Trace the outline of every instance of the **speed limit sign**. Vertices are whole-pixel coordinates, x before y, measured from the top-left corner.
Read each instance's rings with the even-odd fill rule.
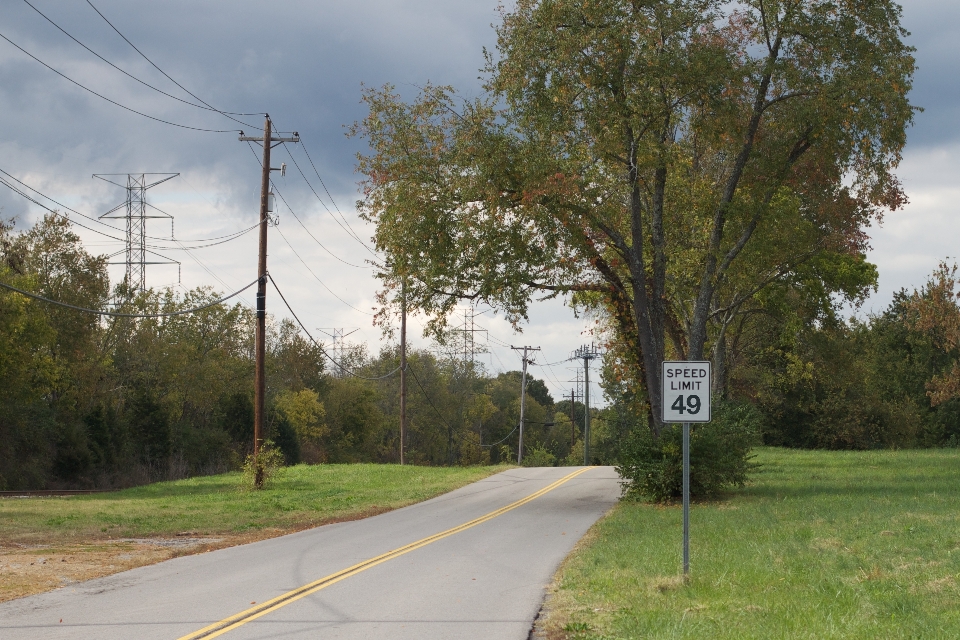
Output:
[[[663,361],[662,366],[662,417],[664,423],[682,423],[682,489],[683,511],[683,576],[689,575],[690,556],[690,423],[706,423],[711,421],[711,363],[707,361]]]
[[[662,366],[662,415],[664,423],[674,423],[711,422],[711,363],[707,361],[663,361]]]

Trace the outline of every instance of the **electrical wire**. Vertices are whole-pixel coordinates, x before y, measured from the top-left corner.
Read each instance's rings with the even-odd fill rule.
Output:
[[[119,31],[90,0],[87,0],[87,4],[129,45],[143,58],[158,71],[182,90],[195,99],[212,110],[238,123],[248,127],[254,127],[231,116],[242,116],[267,115],[264,113],[244,113],[226,112],[214,107],[187,89],[159,67],[127,38],[124,34]]]
[[[291,214],[293,215],[308,234],[323,250],[339,261],[352,267],[359,268],[369,268],[362,265],[355,265],[341,258],[334,253],[315,237],[305,225],[299,217],[289,205],[282,193],[271,178],[270,184],[276,194],[287,207]],[[256,159],[262,170],[263,166],[262,161],[253,148],[249,140],[246,144]]]
[[[369,252],[376,257],[376,252],[363,242],[349,224],[349,223],[339,210],[322,181],[322,177],[320,181],[338,212],[344,224],[337,219],[306,177],[289,148],[284,143],[284,147],[301,176],[315,196],[334,221],[346,232],[348,236],[362,245]],[[317,174],[319,179],[319,172]]]
[[[135,76],[108,60],[72,35],[40,10],[28,0],[22,0],[32,9],[52,25],[77,44],[102,61],[133,80],[161,94],[175,100],[193,107],[209,111],[220,113],[217,109],[199,104],[194,103],[171,94],[148,83]],[[260,115],[258,114],[243,114],[246,115]]]
[[[306,328],[294,311],[277,285],[272,276],[268,274],[267,276],[283,302],[300,327],[311,341],[321,352],[330,361],[340,370],[356,378],[370,381],[381,380],[390,377],[399,371],[401,366],[388,373],[378,377],[368,377],[362,376],[340,364],[326,352],[321,343],[317,342]]]
[[[330,193],[318,171],[305,145],[301,140],[301,146],[325,192],[329,198],[334,207],[345,223],[350,229],[356,239],[362,244],[367,245],[359,237],[350,225],[349,221],[345,217],[341,211]]]
[[[271,184],[273,187],[275,192],[280,198],[283,203],[298,222],[300,225],[313,240],[330,255],[342,263],[355,268],[370,269],[369,265],[357,265],[349,262],[341,258],[335,254],[318,240],[306,226],[300,218],[289,205],[280,191],[271,179]]]
[[[519,422],[518,426],[513,429],[507,436],[500,440],[496,442],[489,444],[483,445],[485,444],[480,444],[481,447],[492,447],[497,445],[503,442],[512,436],[516,432],[519,427]]]
[[[0,177],[0,183],[26,199],[54,215],[62,217],[72,224],[117,242],[126,243],[126,239],[114,236],[71,219],[60,211],[50,208]],[[243,236],[258,226],[259,222],[251,227],[228,236],[223,236],[223,240],[193,247],[171,247],[145,244],[145,248],[161,250],[185,250],[205,248],[226,243]],[[118,231],[115,227],[101,223],[111,229]],[[170,241],[180,244],[179,240],[174,239]],[[87,219],[91,217],[77,213]]]
[[[210,303],[194,308],[172,312],[145,314],[138,314],[114,312],[90,309],[50,299],[15,287],[6,283],[0,282],[0,287],[10,290],[33,299],[87,313],[103,316],[137,318],[153,318],[177,316],[192,313],[215,306],[238,295],[258,283],[259,279],[252,282],[241,289]]]
[[[543,363],[538,365],[541,366],[545,366],[549,367],[553,365],[557,365],[562,364],[574,359],[575,358],[571,357],[563,360],[550,363]]]
[[[408,370],[409,370],[428,403],[431,406],[442,422],[451,432],[454,431],[452,427],[434,404],[426,392],[415,373],[412,367],[410,367],[408,362]]]
[[[2,169],[0,169],[1,173],[24,187],[68,211],[88,220],[95,222],[115,231],[121,231],[115,227],[102,221],[98,218],[84,214],[61,203],[15,177]],[[147,239],[180,243],[185,242],[213,242],[226,239],[228,241],[241,236],[255,228],[261,223],[257,222],[249,228],[221,236],[211,238],[189,239],[182,240],[145,235],[143,237]],[[23,197],[51,212],[58,213],[42,204],[19,189],[13,187],[5,182],[0,177],[0,182]],[[125,238],[117,238],[113,236],[107,236],[103,232],[91,229],[71,220],[75,224],[99,234],[121,242],[126,242]],[[166,215],[172,215],[152,205],[148,205]],[[164,249],[170,249],[173,247],[162,247],[154,245],[149,248]],[[202,248],[215,245],[198,246],[193,248]]]
[[[234,133],[240,130],[216,130],[190,126],[181,124],[153,116],[147,114],[127,106],[109,98],[89,88],[54,68],[11,40],[0,32],[0,37],[29,57],[68,81],[80,88],[116,106],[133,113],[152,120],[176,127],[201,132],[226,133]]]
[[[374,316],[375,314],[365,311],[359,309],[344,300],[338,295],[327,285],[320,279],[296,250],[278,227],[274,227],[287,245],[308,271],[326,290],[338,300],[345,305],[356,311],[367,315]]]
[[[229,290],[231,287],[227,285],[228,284],[214,272],[188,249],[184,249],[185,254],[189,257],[199,266],[205,271],[214,279],[220,283],[224,288]],[[239,299],[246,307],[251,308],[253,306],[250,301],[241,295]]]
[[[72,225],[76,225],[95,233],[102,235],[115,241],[126,243],[125,239],[116,238],[100,231],[86,226],[79,223],[58,211],[46,206],[22,191],[9,184],[0,177],[0,183],[37,205],[54,215],[62,217]],[[227,289],[231,288],[227,284],[192,253],[190,248],[182,245],[177,239],[172,240],[181,246],[177,247],[163,247],[163,249],[177,249],[182,250],[195,262],[211,276]],[[252,306],[250,301],[240,295],[240,300],[248,307]],[[241,235],[260,225],[259,222],[252,227],[240,233]],[[238,235],[225,240],[224,242],[234,239],[240,236]],[[223,243],[214,243],[218,245]],[[204,245],[208,247],[213,245]]]

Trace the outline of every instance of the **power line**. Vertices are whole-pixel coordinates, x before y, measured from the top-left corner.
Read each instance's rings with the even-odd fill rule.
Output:
[[[311,191],[331,217],[347,234],[351,238],[361,243],[365,248],[369,249],[359,238],[348,224],[346,227],[337,219],[306,177],[293,155],[285,145],[283,146],[287,151],[288,155],[300,174],[307,184]]]
[[[163,75],[181,89],[204,105],[226,117],[247,127],[256,128],[253,126],[231,117],[235,115],[241,116],[266,115],[262,113],[242,113],[226,112],[214,107],[187,89],[159,67],[114,26],[91,2],[87,0],[88,5],[128,44],[143,58]]]
[[[54,68],[11,40],[0,32],[0,38],[1,38],[34,60],[63,78],[82,89],[116,106],[146,118],[159,122],[180,128],[202,132],[229,133],[237,132],[239,130],[216,130],[190,126],[181,124],[153,116],[147,114],[122,104],[103,95],[89,88]]]
[[[217,109],[199,104],[194,103],[171,94],[148,83],[135,76],[108,60],[72,35],[40,10],[28,0],[22,0],[37,13],[65,35],[96,57],[113,68],[135,81],[165,96],[191,106],[201,109],[220,113]],[[258,114],[242,114],[245,115],[260,115]]]
[[[181,244],[180,248],[187,250],[181,243],[186,242],[208,242],[212,244],[193,246],[188,249],[200,249],[230,241],[239,237],[258,227],[260,223],[256,223],[250,227],[233,233],[211,238],[187,239],[182,240],[164,238],[147,235],[143,236],[148,239],[162,241],[169,241]],[[0,169],[1,173],[24,187],[64,209],[81,217],[104,226],[112,230],[121,231],[115,227],[103,222],[97,218],[82,213],[65,205],[15,177],[2,169]],[[23,197],[52,213],[59,213],[54,210],[42,204],[21,190],[10,185],[0,178],[0,182]],[[111,236],[95,229],[90,228],[71,220],[71,222],[91,231],[123,243],[124,239]],[[148,247],[158,249],[176,249],[173,247],[163,247],[156,245],[148,245]],[[148,205],[166,215],[171,215],[152,205]]]
[[[0,183],[24,198],[54,215],[62,217],[74,225],[119,243],[126,243],[125,239],[111,235],[83,224],[56,210],[42,203],[0,177]],[[229,236],[223,236],[224,240],[194,247],[184,247],[179,240],[170,239],[181,246],[177,247],[165,247],[151,244],[145,246],[150,249],[169,250],[181,250],[188,251],[192,249],[200,249],[226,243],[243,236],[259,225],[253,226]],[[64,208],[84,218],[98,221],[65,206]],[[121,231],[110,225],[99,222],[111,230]],[[57,204],[54,199],[46,198]],[[7,173],[0,170],[0,173]]]
[[[296,250],[278,227],[275,228],[287,245],[308,271],[327,291],[343,304],[358,312],[373,316],[375,314],[358,309],[338,296],[335,292],[318,277]]]
[[[452,432],[453,428],[430,399],[415,373],[412,367],[407,366],[409,370],[428,403],[441,420],[444,425]]]
[[[367,265],[357,265],[349,262],[341,258],[335,254],[316,238],[286,201],[284,197],[273,181],[270,182],[274,189],[274,190],[286,207],[310,237],[322,248],[333,257],[344,264],[356,268],[367,269],[371,268]]]
[[[346,261],[335,254],[314,236],[290,206],[281,192],[271,178],[270,184],[275,193],[279,196],[281,200],[291,213],[293,215],[308,234],[323,250],[339,261],[352,267],[359,268],[368,268],[361,265],[356,265]],[[262,162],[250,143],[248,141],[248,146],[262,168]],[[287,145],[283,145],[285,149]],[[336,221],[335,217],[333,221]],[[289,149],[288,154],[289,156]]]
[[[305,147],[303,149],[320,183],[343,222],[343,225],[337,219],[306,177],[296,160],[291,152],[287,149],[288,154],[298,171],[319,201],[338,225],[353,239],[363,246],[372,255],[377,256],[376,251],[372,249],[363,241],[352,227],[349,222],[340,210],[325,184],[310,156]]]
[[[231,288],[216,274],[209,268],[187,248],[183,248],[184,252],[205,271],[213,278],[227,289]],[[249,308],[253,306],[250,301],[242,296],[238,298]]]
[[[238,295],[259,282],[255,280],[243,288],[217,300],[201,306],[189,309],[172,312],[145,314],[138,314],[114,312],[85,308],[44,297],[15,287],[6,283],[0,282],[0,287],[10,290],[33,299],[87,313],[103,316],[138,318],[153,318],[177,316],[192,313],[215,306]]]
[[[81,224],[71,219],[67,216],[41,203],[27,194],[0,178],[0,183],[9,188],[26,199],[53,214],[62,217],[72,224],[119,242],[124,242],[123,239],[113,237],[100,231]],[[201,261],[191,253],[191,248],[183,246],[181,242],[176,239],[172,240],[180,247],[170,248],[182,250],[211,276],[227,289],[231,288]],[[97,219],[86,216],[69,208],[46,196],[11,176],[14,180],[55,203],[86,218],[99,222]],[[259,223],[223,241],[201,246],[200,248],[222,244],[245,234],[260,225]],[[239,296],[246,306],[251,306],[249,300]],[[0,174],[11,175],[0,169]],[[112,229],[111,225],[104,225]],[[152,248],[154,245],[146,245]]]
[[[485,444],[480,444],[481,447],[490,447],[495,446],[503,442],[512,436],[516,432],[519,427],[519,423],[518,426],[513,429],[507,436],[496,442],[490,444],[484,445]]]
[[[368,377],[362,376],[344,366],[338,362],[326,352],[321,343],[317,342],[306,328],[294,311],[277,285],[274,279],[268,273],[268,278],[289,311],[300,327],[315,346],[320,350],[322,354],[342,371],[347,373],[359,379],[375,381],[387,378],[393,375],[399,371],[400,367],[382,376],[376,377]]]

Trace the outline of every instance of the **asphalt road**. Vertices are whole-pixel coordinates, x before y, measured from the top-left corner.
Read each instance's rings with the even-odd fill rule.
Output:
[[[68,638],[196,640],[215,637],[236,640],[260,638],[457,639],[526,639],[542,602],[544,590],[561,561],[594,522],[615,503],[620,493],[617,475],[610,467],[513,469],[428,501],[359,521],[329,525],[252,544],[180,558],[0,604],[0,636],[3,640]]]

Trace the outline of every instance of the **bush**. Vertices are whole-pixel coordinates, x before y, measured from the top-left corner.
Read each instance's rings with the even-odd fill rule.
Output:
[[[522,460],[522,466],[527,467],[551,467],[555,465],[556,457],[551,453],[542,445],[537,445],[526,453]]]
[[[728,488],[744,486],[750,471],[755,468],[750,450],[758,442],[761,422],[760,414],[751,404],[722,403],[715,407],[713,422],[691,426],[690,451],[690,491],[693,498],[711,498]],[[625,496],[644,497],[660,502],[669,502],[682,496],[682,424],[666,425],[658,439],[646,427],[637,427],[627,439],[619,452],[621,463],[616,469],[623,479]]]
[[[583,440],[578,438],[571,449],[569,454],[560,462],[560,466],[582,466],[584,463],[584,453]]]
[[[240,488],[244,490],[256,490],[263,489],[280,468],[284,467],[284,455],[271,440],[265,440],[256,459],[253,454],[248,455],[242,467]],[[259,477],[261,484],[256,483]]]

